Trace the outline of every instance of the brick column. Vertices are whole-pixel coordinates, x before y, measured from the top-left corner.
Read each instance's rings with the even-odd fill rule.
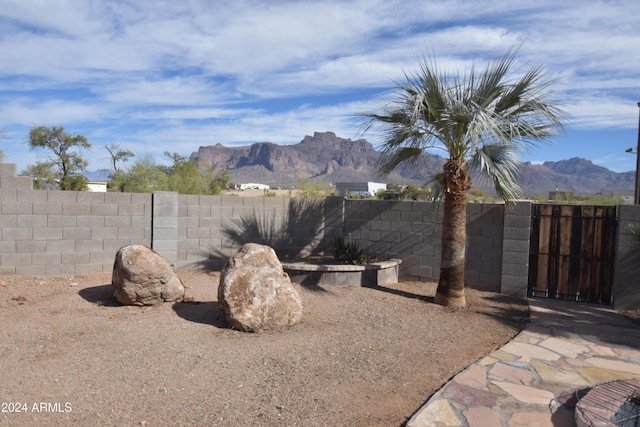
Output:
[[[618,208],[618,221],[616,255],[614,271],[613,296],[614,302],[613,302],[615,310],[634,310],[640,308],[640,245],[633,235],[630,227],[640,228],[640,206],[636,205],[620,205]]]
[[[179,200],[178,193],[174,192],[154,192],[152,198],[152,237],[151,241],[152,249],[164,258],[168,263],[173,264],[178,260],[178,212]]]
[[[501,283],[501,293],[511,295],[518,297],[526,298],[527,294],[529,267],[529,252],[532,202],[522,201],[513,206],[505,208]]]

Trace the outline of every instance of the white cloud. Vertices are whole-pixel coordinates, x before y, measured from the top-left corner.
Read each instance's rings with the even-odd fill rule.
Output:
[[[61,124],[70,129],[84,129],[99,141],[130,143],[139,151],[193,151],[198,144],[268,141],[280,143],[298,143],[309,132],[331,130],[344,137],[358,136],[353,114],[365,106],[370,93],[390,87],[406,71],[415,71],[420,54],[434,55],[442,69],[463,71],[522,43],[520,59],[524,66],[542,64],[560,80],[555,88],[572,117],[571,126],[587,129],[617,128],[634,129],[637,125],[638,80],[640,35],[637,29],[640,1],[558,1],[542,0],[534,2],[445,0],[441,1],[337,0],[257,2],[245,0],[144,1],[0,0],[0,108],[1,126],[14,130],[37,124]]]
[[[158,105],[204,105],[221,102],[222,100],[231,98],[225,88],[197,77],[182,77],[178,76],[166,78],[153,77],[147,78],[139,78],[114,82],[107,87],[101,90],[105,100],[120,105],[145,105],[149,106]]]
[[[107,113],[107,109],[99,105],[93,105],[82,102],[57,100],[38,102],[32,99],[16,99],[0,105],[0,117],[7,123],[31,126],[44,124],[52,126],[71,122],[98,121]]]
[[[573,127],[586,129],[623,128],[635,129],[638,125],[638,108],[636,102],[630,102],[625,98],[610,96],[603,92],[599,93],[589,92],[591,93],[582,94],[574,100],[568,99],[565,108],[571,116],[570,122]]]

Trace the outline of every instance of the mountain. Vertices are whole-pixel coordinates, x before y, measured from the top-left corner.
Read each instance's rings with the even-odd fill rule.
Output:
[[[300,143],[293,145],[279,145],[268,142],[256,143],[249,146],[233,147],[226,147],[220,144],[212,146],[200,147],[196,153],[191,154],[191,160],[198,161],[201,166],[210,165],[229,171],[233,181],[239,183],[257,182],[277,186],[289,186],[297,184],[301,178],[329,183],[357,181],[411,182],[422,183],[440,171],[445,160],[438,156],[425,156],[423,166],[420,170],[412,170],[406,167],[400,168],[389,175],[384,177],[376,172],[376,164],[381,154],[365,139],[354,140],[337,137],[333,132],[317,132],[312,136],[305,136]]]
[[[99,182],[104,181],[109,181],[112,174],[112,171],[108,169],[98,169],[100,170],[92,171],[87,171],[82,174],[90,181],[95,181]]]
[[[226,169],[235,183],[255,182],[277,186],[291,186],[297,184],[301,178],[328,183],[356,181],[367,181],[424,184],[440,173],[446,160],[440,156],[428,154],[422,156],[417,167],[401,166],[385,177],[376,173],[376,166],[381,154],[365,139],[354,140],[337,137],[333,132],[317,132],[312,136],[305,136],[300,143],[292,145],[280,145],[267,142],[256,143],[249,146],[227,147],[220,144],[201,147],[191,155],[191,160],[198,161],[201,166],[214,165],[216,169]],[[563,191],[572,191],[577,194],[607,192],[633,192],[635,181],[635,172],[617,173],[596,165],[590,161],[576,157],[568,160],[540,164],[524,163],[519,183],[526,189],[527,195],[545,194],[556,189]],[[474,182],[474,187],[492,190],[481,182]]]
[[[577,194],[589,194],[619,192],[633,192],[635,184],[635,171],[617,173],[603,167],[594,164],[590,161],[577,157],[556,162],[547,161],[542,164],[525,163],[520,179],[520,184],[532,194],[545,194],[556,189],[560,191],[572,191]]]

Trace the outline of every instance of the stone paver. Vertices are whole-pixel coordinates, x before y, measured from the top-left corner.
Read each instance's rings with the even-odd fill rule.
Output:
[[[583,377],[577,372],[567,367],[558,368],[547,363],[535,361],[531,365],[542,381],[559,383],[568,385],[581,386],[589,386],[590,382]]]
[[[480,388],[484,386],[486,382],[486,367],[478,364],[472,365],[466,370],[457,376],[456,381],[461,384],[467,385],[472,387],[476,387]]]
[[[452,402],[466,406],[495,407],[500,396],[499,394],[490,391],[486,389],[473,387],[458,383],[454,380],[444,390],[442,396]]]
[[[538,405],[543,405],[547,404],[554,399],[554,395],[551,392],[517,384],[505,382],[494,381],[494,384],[519,401],[524,403]]]
[[[588,363],[596,367],[598,367],[632,374],[636,376],[640,376],[640,365],[634,363],[630,363],[618,360],[612,360],[609,358],[592,357],[585,360]]]
[[[416,414],[412,419],[412,425],[419,426],[457,427],[462,426],[461,422],[456,415],[448,401],[443,399],[439,399],[432,402]]]
[[[516,342],[511,342],[503,346],[502,350],[508,353],[518,356],[521,358],[533,358],[543,360],[553,361],[557,360],[562,356],[555,352],[536,345]]]
[[[542,413],[522,412],[514,414],[508,422],[506,426],[513,427],[575,427],[575,423],[573,413],[565,413],[556,415],[548,413]]]
[[[489,372],[489,376],[493,379],[510,381],[511,383],[529,384],[534,376],[534,372],[530,370],[521,368],[502,363],[495,363]]]
[[[521,333],[501,348],[481,358],[447,383],[426,402],[407,423],[406,427],[480,427],[491,426],[514,427],[575,427],[574,409],[578,394],[602,382],[623,379],[640,378],[640,329],[613,311],[601,306],[541,299],[529,299],[531,321]]]
[[[466,420],[470,427],[494,427],[500,425],[500,414],[497,410],[480,408],[472,408],[464,412],[464,416]]]
[[[546,339],[540,343],[541,346],[560,354],[565,357],[571,358],[575,358],[579,355],[589,350],[589,347],[584,345],[575,343],[570,341],[555,337],[550,338]]]

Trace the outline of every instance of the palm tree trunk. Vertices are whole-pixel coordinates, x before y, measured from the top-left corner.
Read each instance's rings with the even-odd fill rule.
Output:
[[[445,200],[444,205],[442,237],[442,250],[439,282],[435,298],[436,303],[446,306],[458,306],[462,307],[466,305],[464,288],[465,282],[466,216],[467,198],[467,191],[470,185],[470,178],[465,162],[458,160],[449,160],[444,167]]]

